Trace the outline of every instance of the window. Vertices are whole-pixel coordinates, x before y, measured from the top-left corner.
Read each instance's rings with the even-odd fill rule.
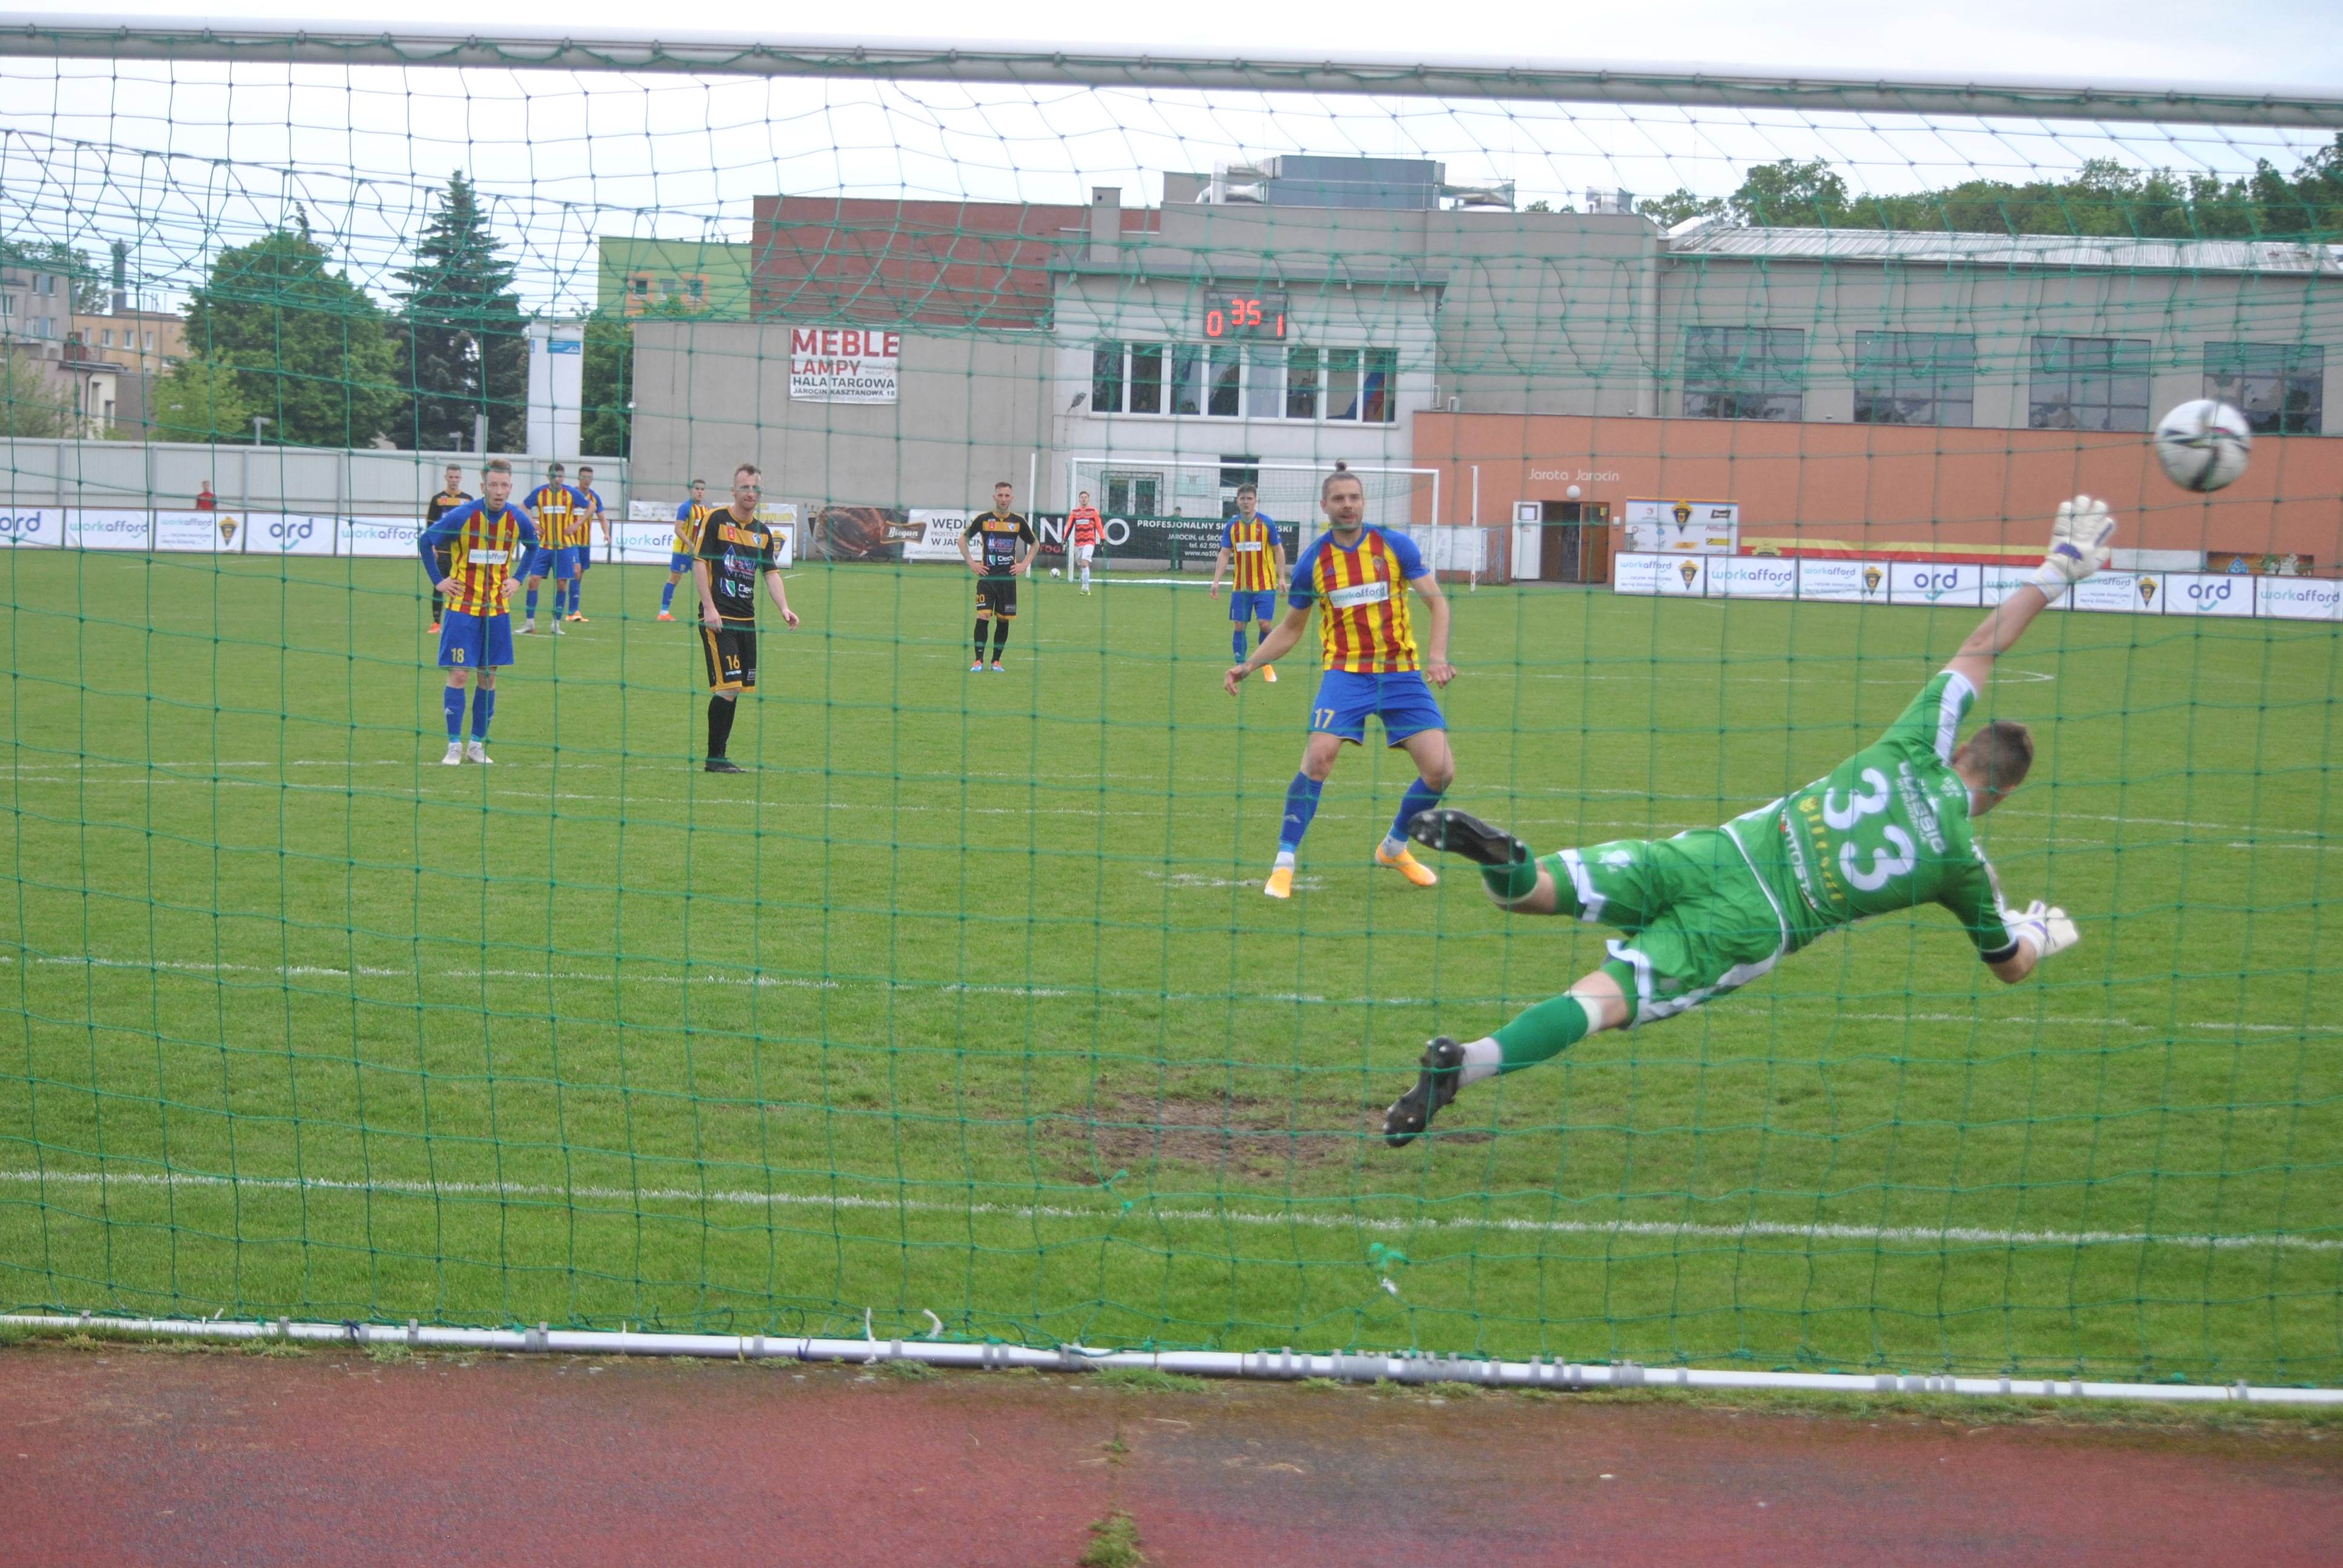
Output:
[[[112,328],[106,328],[101,330],[101,346],[106,347],[114,347],[114,333]]]
[[[1325,351],[1325,395],[1323,404],[1323,417],[1332,420],[1355,420],[1358,416],[1359,367],[1360,355],[1357,349],[1333,348]]]
[[[151,329],[145,332],[144,337],[144,348],[149,352],[153,351],[156,346],[155,333]]]
[[[1202,351],[1194,347],[1175,346],[1172,349],[1172,388],[1169,412],[1180,415],[1199,415],[1203,409],[1203,363]]]
[[[2208,342],[2205,350],[2205,395],[2233,404],[2245,414],[2251,428],[2257,434],[2322,434],[2324,349],[2317,346]]]
[[[634,275],[628,279],[628,289],[636,299],[648,300],[650,291],[650,280],[648,275]]]
[[[1157,473],[1110,473],[1103,476],[1106,502],[1105,510],[1109,515],[1122,518],[1158,516],[1161,476]]]
[[[1396,351],[1383,349],[1368,349],[1364,355],[1364,401],[1362,417],[1368,423],[1393,423],[1396,417]]]
[[[1208,411],[1212,416],[1233,417],[1240,413],[1242,355],[1239,344],[1221,343],[1210,346],[1210,367]]]
[[[1134,345],[1131,350],[1128,411],[1134,413],[1156,413],[1163,411],[1163,348],[1155,345]]]
[[[1803,417],[1804,331],[1798,329],[1721,327],[1686,328],[1683,410],[1686,417],[1795,421]]]
[[[2145,431],[2148,427],[2148,362],[2150,345],[2148,339],[2037,336],[2033,338],[2028,427],[2097,431]]]
[[[1275,346],[1253,345],[1248,351],[1244,412],[1252,418],[1277,418],[1282,417],[1285,395],[1283,348]]]
[[[684,279],[684,293],[695,307],[704,303],[705,294],[705,278],[700,276],[694,276]]]
[[[1295,347],[1290,353],[1286,380],[1285,417],[1291,419],[1314,420],[1317,417],[1319,401],[1319,354],[1315,348]]]
[[[1335,419],[1392,425],[1397,421],[1397,353],[1390,349],[1317,348],[1260,342],[1206,344],[1097,344],[1091,349],[1091,408],[1096,413],[1290,420]]]
[[[1100,413],[1117,413],[1122,410],[1122,378],[1123,349],[1121,344],[1106,343],[1094,346],[1092,356],[1091,406],[1093,411]]]
[[[1918,426],[1965,427],[1974,424],[1975,338],[1968,335],[1875,332],[1856,333],[1854,421],[1860,423]]]

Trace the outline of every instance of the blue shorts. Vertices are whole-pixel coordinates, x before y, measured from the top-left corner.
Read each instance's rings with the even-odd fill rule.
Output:
[[[1236,622],[1253,620],[1267,622],[1278,618],[1278,592],[1274,589],[1233,591],[1231,598],[1230,619]]]
[[[557,548],[539,546],[533,550],[525,571],[526,576],[531,578],[553,577],[558,579],[567,579],[577,575],[576,562],[578,552],[574,547]]]
[[[669,564],[669,568],[671,574],[689,573],[691,568],[691,563],[696,558],[692,552],[679,551],[671,552]]]
[[[1397,746],[1418,732],[1445,729],[1444,718],[1428,684],[1419,671],[1376,674],[1326,671],[1313,700],[1310,728],[1312,733],[1329,733],[1353,744],[1363,742],[1367,717],[1374,714],[1383,723],[1387,745]]]
[[[450,609],[443,615],[438,659],[439,667],[453,668],[491,668],[512,666],[514,659],[509,613],[480,616]]]

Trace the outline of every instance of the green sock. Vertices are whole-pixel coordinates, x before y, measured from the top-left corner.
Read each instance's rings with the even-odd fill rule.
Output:
[[[1588,1031],[1589,1018],[1584,1008],[1575,998],[1567,994],[1541,1002],[1498,1029],[1493,1035],[1503,1055],[1500,1070],[1508,1072],[1544,1061],[1580,1040]]]
[[[1536,887],[1539,870],[1538,861],[1532,857],[1503,867],[1484,867],[1480,869],[1484,884],[1493,897],[1510,904],[1528,896]]]

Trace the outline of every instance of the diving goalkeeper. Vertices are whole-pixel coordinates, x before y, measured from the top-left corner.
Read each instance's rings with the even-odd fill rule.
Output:
[[[1961,923],[1983,962],[2005,983],[2023,981],[2041,960],[2076,944],[2079,932],[2063,911],[2036,901],[2022,912],[2005,909],[1993,869],[1972,838],[1972,824],[2022,784],[2034,758],[2031,732],[2016,721],[1992,720],[1956,745],[1959,725],[1990,677],[1994,661],[2057,596],[2106,564],[2116,523],[2102,502],[2083,496],[2059,504],[2049,551],[2031,580],[1994,610],[1879,739],[1806,787],[1714,829],[1691,830],[1664,840],[1624,840],[1535,858],[1517,838],[1461,811],[1436,808],[1412,818],[1409,833],[1418,843],[1478,862],[1492,900],[1511,913],[1564,914],[1622,930],[1602,967],[1477,1041],[1434,1039],[1423,1054],[1417,1083],[1386,1111],[1383,1132],[1394,1147],[1412,1141],[1464,1085],[1546,1060],[1594,1032],[1674,1017],[1745,985],[1835,927],[1926,903],[1943,904]]]

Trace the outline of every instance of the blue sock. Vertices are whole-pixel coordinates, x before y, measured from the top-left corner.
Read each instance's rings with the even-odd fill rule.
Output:
[[[493,716],[496,698],[494,689],[484,686],[477,689],[473,699],[471,734],[473,740],[482,742],[487,739],[490,721]]]
[[[451,686],[444,689],[443,703],[447,734],[451,744],[460,738],[465,701],[465,691],[461,686]]]
[[[533,584],[528,588],[526,594],[526,611],[528,618],[533,622],[537,614],[538,597],[538,590]]]
[[[1285,809],[1281,828],[1280,853],[1291,853],[1296,851],[1316,811],[1323,786],[1322,781],[1311,779],[1306,774],[1298,773],[1287,791]]]
[[[1240,662],[1243,661],[1247,655],[1245,625],[1240,621],[1234,628],[1232,636],[1232,647],[1235,658]]]
[[[661,608],[663,612],[670,610],[672,600],[677,585],[676,581],[670,580],[662,587]]]
[[[571,579],[569,588],[570,609],[573,614],[582,612],[582,583],[583,578],[582,574]]]
[[[1408,787],[1383,847],[1386,853],[1395,853],[1405,845],[1408,824],[1414,816],[1437,805],[1443,792],[1431,787],[1420,778]]]

